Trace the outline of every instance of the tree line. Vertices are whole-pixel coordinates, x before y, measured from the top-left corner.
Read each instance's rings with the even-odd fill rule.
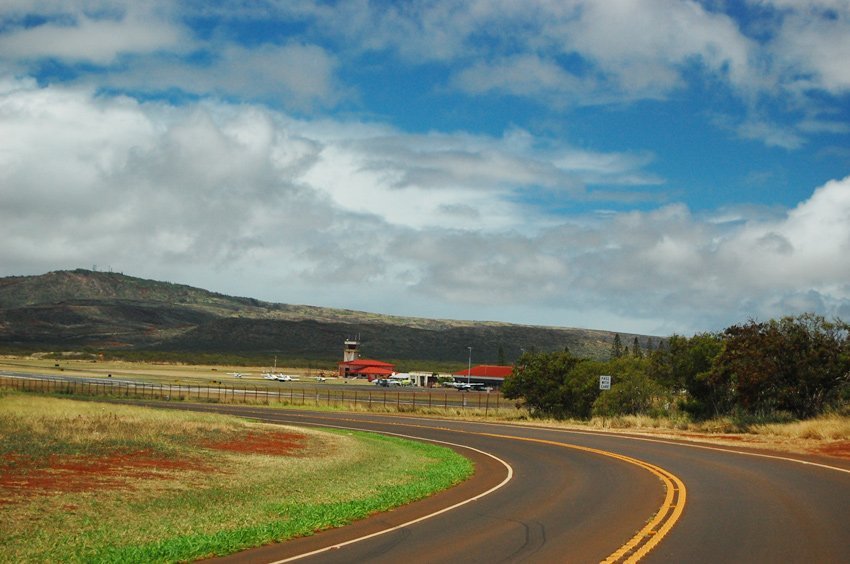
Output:
[[[505,381],[503,392],[506,397],[523,400],[534,416],[587,419],[593,416],[630,415],[642,414],[659,417],[685,414],[696,421],[727,416],[756,416],[762,418],[810,418],[831,410],[847,409],[850,404],[850,325],[837,319],[830,321],[813,313],[763,322],[749,321],[718,332],[697,334],[691,337],[675,335],[642,348],[636,339],[629,347],[616,335],[612,344],[611,358],[606,361],[579,358],[566,349],[561,352],[526,352],[515,363],[512,376]],[[599,389],[599,375],[612,375],[612,387],[604,392]]]

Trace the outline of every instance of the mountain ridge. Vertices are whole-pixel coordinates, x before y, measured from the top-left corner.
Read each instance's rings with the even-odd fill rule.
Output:
[[[267,302],[248,297],[235,297],[185,285],[133,277],[118,273],[78,269],[48,272],[44,275],[0,277],[0,343],[9,346],[158,350],[181,351],[273,353],[310,358],[338,358],[344,339],[359,335],[364,344],[364,354],[397,359],[442,360],[465,358],[470,345],[481,363],[518,357],[522,349],[562,350],[566,347],[578,355],[603,359],[610,350],[614,332],[588,329],[513,324],[504,322],[432,319],[386,315],[352,310]],[[635,337],[645,342],[646,335],[619,334],[627,344]]]

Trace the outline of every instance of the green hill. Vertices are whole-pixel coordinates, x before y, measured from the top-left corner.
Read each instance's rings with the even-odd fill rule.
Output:
[[[188,286],[132,277],[117,273],[76,270],[51,272],[43,275],[0,278],[0,346],[48,350],[72,350],[85,348],[242,354],[275,354],[283,357],[324,360],[340,360],[344,339],[359,336],[364,356],[397,360],[464,361],[472,345],[476,363],[495,363],[501,357],[511,363],[524,349],[561,350],[567,347],[577,355],[604,359],[609,353],[614,333],[605,331],[520,325],[494,322],[438,320],[392,316],[349,310],[271,303],[249,298],[227,296]],[[620,334],[624,343],[631,343],[635,335]],[[642,345],[647,337],[639,336]]]

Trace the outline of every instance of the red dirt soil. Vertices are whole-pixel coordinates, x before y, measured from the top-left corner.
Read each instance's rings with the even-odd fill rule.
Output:
[[[201,444],[205,447],[216,450],[231,452],[284,456],[293,456],[303,449],[306,437],[299,433],[284,431],[273,431],[275,432],[256,433],[250,432],[242,437],[225,441],[209,441]]]
[[[116,490],[133,490],[132,483],[141,479],[162,480],[172,477],[175,471],[194,471],[217,472],[216,468],[195,457],[168,458],[146,450],[134,452],[95,456],[65,455],[55,455],[40,461],[21,455],[7,454],[0,457],[0,505],[6,505],[34,495],[48,495],[69,492],[87,492],[105,489]],[[217,442],[205,442],[199,446],[215,450],[240,453],[285,456],[297,455],[304,446],[306,436],[297,433],[276,431],[263,433],[250,432],[240,438]]]
[[[850,459],[850,441],[840,441],[836,442],[830,443],[813,450],[814,452],[830,456]]]

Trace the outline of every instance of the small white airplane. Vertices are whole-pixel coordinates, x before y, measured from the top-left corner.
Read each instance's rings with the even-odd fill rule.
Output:
[[[263,374],[263,378],[268,380],[272,380],[284,382],[295,381],[299,380],[299,377],[281,373],[276,373],[271,372]]]
[[[291,375],[285,374],[278,374],[277,376],[277,380],[286,382],[299,380],[299,378],[300,377]]]
[[[452,387],[460,391],[483,390],[485,389],[484,384],[478,383],[472,383],[460,382],[454,381],[456,382],[447,382],[442,385]]]
[[[227,374],[236,378],[241,378],[246,375],[248,373],[232,372],[227,373]]]
[[[295,381],[299,380],[299,377],[286,374],[280,373],[275,372],[277,365],[277,358],[275,355],[274,360],[274,365],[273,370],[269,372],[263,373],[262,378],[269,380],[274,380],[284,382]]]

